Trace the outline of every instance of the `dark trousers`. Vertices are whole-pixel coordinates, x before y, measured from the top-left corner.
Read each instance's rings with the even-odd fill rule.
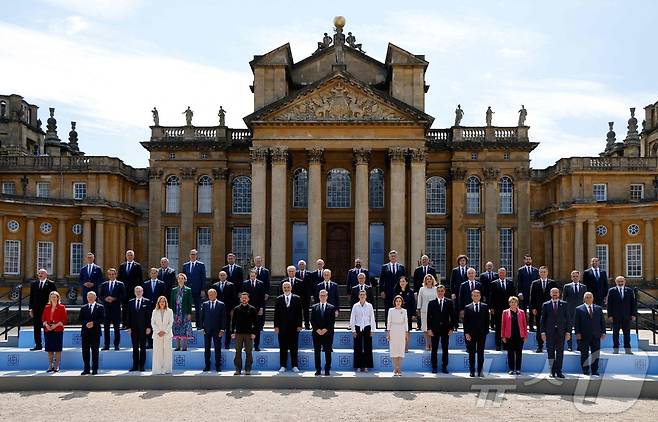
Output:
[[[297,332],[295,326],[291,329],[279,329],[278,338],[280,353],[280,367],[287,367],[288,352],[290,352],[291,367],[298,367],[298,343],[299,333]]]
[[[563,332],[554,332],[552,333],[547,333],[546,338],[547,351],[551,374],[558,374],[562,373],[565,335]]]
[[[110,343],[110,324],[112,324],[114,328],[114,346],[119,348],[120,340],[121,310],[117,308],[111,309],[106,308],[104,318],[104,323],[103,325],[104,329],[103,333],[104,339],[104,347],[109,349]]]
[[[496,348],[500,350],[502,344],[501,339],[502,318],[502,314],[503,310],[501,309],[496,309],[493,317],[495,329],[495,340]]]
[[[536,339],[537,347],[539,348],[543,348],[544,344],[544,342],[541,336],[541,330],[538,329],[536,332]],[[537,309],[537,313],[536,318],[537,321],[541,321],[541,308]]]
[[[204,337],[204,351],[205,367],[209,368],[211,365],[211,347],[214,343],[215,355],[215,368],[218,372],[221,368],[221,338],[218,331],[213,332],[205,332]]]
[[[306,329],[310,329],[310,298],[308,297],[302,297],[301,300],[302,304],[303,314],[304,324]]]
[[[439,341],[441,341],[442,351],[442,367],[447,369],[448,363],[448,358],[449,336],[447,332],[440,333],[432,331],[434,335],[431,338],[431,362],[433,370],[437,370],[438,362],[438,358],[437,354]]]
[[[530,296],[528,291],[527,295],[524,291],[523,293],[524,299],[519,301],[519,303],[518,308],[523,310],[525,314],[528,318],[527,317],[528,328],[532,328],[534,323],[535,317],[532,313],[531,311],[529,314],[528,310],[530,305],[529,302],[529,298]],[[539,317],[537,315],[537,321],[539,321]]]
[[[507,351],[507,355],[508,367],[510,371],[520,371],[522,363],[522,355],[523,347],[524,343],[520,337],[516,338],[510,338],[506,340],[505,347]]]
[[[475,373],[476,359],[476,353],[477,355],[477,373],[479,374],[482,372],[484,364],[484,355],[486,335],[475,335],[471,334],[471,341],[466,341],[467,350],[469,357],[469,369],[470,373]]]
[[[328,332],[323,335],[319,335],[314,331],[312,336],[313,340],[314,351],[315,367],[316,371],[321,371],[321,349],[325,350],[324,351],[325,357],[325,371],[330,371],[331,367],[331,360],[333,337],[333,332]]]
[[[618,320],[619,319],[613,319],[612,327],[613,345],[613,349],[619,349],[619,330],[622,330],[624,340],[623,342],[625,350],[631,350],[630,335],[630,330],[631,322],[630,318]]]
[[[200,315],[202,303],[201,299],[201,295],[200,292],[192,292],[192,296],[194,304],[195,320],[197,330],[199,327]]]
[[[231,340],[231,334],[230,329],[225,330],[224,339],[224,344],[225,348],[228,348],[230,344]],[[225,314],[226,322],[226,327],[232,327],[232,323],[231,319],[232,315],[232,310],[227,308],[226,315]]]
[[[263,308],[263,315],[259,315],[257,318],[256,330],[254,342],[254,348],[259,350],[261,332],[263,329],[265,321],[265,308]]]
[[[99,353],[100,335],[100,329],[90,333],[83,333],[81,337],[82,357],[83,357],[84,371],[90,371],[90,357],[91,359],[91,368],[94,372],[98,370]]]
[[[354,339],[354,343],[353,368],[374,368],[373,361],[371,327],[367,326],[363,327],[355,326],[356,336]]]
[[[234,364],[237,371],[242,371],[242,351],[244,347],[246,356],[245,367],[245,371],[250,371],[252,366],[253,360],[252,350],[253,346],[253,341],[250,334],[240,333],[235,333],[235,351]]]
[[[34,342],[36,347],[42,347],[42,332],[43,324],[42,319],[43,309],[33,309],[34,316],[33,320],[34,334]]]
[[[142,369],[144,368],[146,359],[146,352],[147,336],[145,332],[137,332],[137,330],[131,330],[132,352],[133,368]]]
[[[598,362],[600,351],[600,338],[593,336],[589,338],[582,338],[578,343],[578,348],[581,354],[580,359],[582,369],[584,374],[588,375],[598,373]],[[588,364],[588,357],[590,361]]]

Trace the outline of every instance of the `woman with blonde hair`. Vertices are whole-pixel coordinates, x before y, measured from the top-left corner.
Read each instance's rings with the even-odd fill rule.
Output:
[[[171,300],[174,314],[173,327],[173,337],[176,341],[177,345],[175,351],[181,350],[181,340],[183,340],[183,346],[182,351],[186,351],[188,340],[193,337],[192,328],[192,293],[191,288],[186,286],[187,278],[186,274],[181,272],[177,276],[177,287],[174,287],[171,292]]]
[[[48,303],[44,309],[42,316],[42,323],[44,328],[45,350],[48,354],[48,359],[50,364],[47,372],[59,372],[59,366],[61,359],[61,355],[63,343],[63,336],[64,326],[67,321],[67,314],[65,306],[61,302],[59,293],[53,290],[49,295]]]
[[[432,274],[427,274],[423,279],[423,285],[418,292],[417,309],[421,323],[421,329],[424,334],[425,346],[425,350],[431,350],[430,337],[427,331],[427,307],[430,301],[436,299],[436,280]]]
[[[524,311],[519,308],[519,299],[515,295],[508,298],[509,308],[503,311],[502,316],[501,339],[507,351],[509,375],[520,375],[521,371],[523,346],[528,337],[528,333],[526,319]]]
[[[160,296],[152,313],[151,321],[153,342],[152,367],[152,374],[167,374],[172,373],[173,364],[172,339],[173,336],[172,329],[174,317],[173,312],[168,306],[168,302],[166,296]]]

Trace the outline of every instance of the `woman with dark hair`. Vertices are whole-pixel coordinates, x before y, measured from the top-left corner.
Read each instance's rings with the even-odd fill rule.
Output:
[[[353,367],[362,372],[367,372],[369,368],[373,368],[372,336],[376,328],[376,324],[374,310],[371,304],[366,301],[367,295],[366,291],[359,291],[359,301],[353,305],[351,313],[349,327],[352,332],[354,340],[354,344]]]
[[[416,304],[415,293],[413,289],[405,276],[401,276],[399,281],[396,287],[395,291],[395,295],[401,296],[403,300],[403,306],[407,311],[408,331],[411,332],[414,319],[416,321]],[[408,343],[404,351],[408,352]]]
[[[387,318],[387,331],[386,335],[389,342],[389,353],[394,365],[394,376],[401,376],[401,363],[404,356],[409,334],[408,317],[407,311],[403,306],[404,302],[402,296],[398,295],[393,298],[394,307],[389,310]]]

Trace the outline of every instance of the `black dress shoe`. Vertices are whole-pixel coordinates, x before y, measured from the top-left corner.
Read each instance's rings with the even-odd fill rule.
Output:
[[[572,352],[573,351],[571,347],[568,347],[567,350],[568,352]]]
[[[86,375],[90,374],[90,371],[89,370],[85,370],[81,372],[80,375]]]
[[[260,352],[262,350],[258,347],[257,346],[254,350],[257,352]]]
[[[443,372],[441,373],[448,374],[449,372],[447,368],[448,367],[443,367],[441,371]]]
[[[203,372],[207,372],[210,371],[210,367],[208,366],[207,366],[203,368]]]
[[[173,350],[176,351],[180,351],[180,347],[177,347]]]
[[[435,374],[438,372],[437,368],[432,368],[432,371],[431,372]]]
[[[115,351],[119,351],[120,350],[119,346],[115,346],[114,349]]]
[[[501,351],[501,346],[496,346],[496,351]]]
[[[103,351],[109,351],[109,346],[105,347],[104,347],[100,350]]]
[[[138,371],[138,368],[136,367],[131,367],[129,370],[129,372],[133,372]]]
[[[592,372],[591,375],[594,376],[600,376],[599,372]]]
[[[139,370],[141,372],[145,372],[145,367],[140,367]]]
[[[96,375],[98,374],[98,370],[92,370],[91,375]]]
[[[583,371],[583,375],[589,376],[590,374],[590,372],[588,371]]]
[[[629,349],[628,348],[625,352],[625,354],[632,355],[633,355],[633,352]]]
[[[217,373],[221,372],[221,368],[220,367],[216,367],[216,372],[219,372]]]
[[[534,351],[537,353],[543,353],[543,349],[540,347],[539,347]]]
[[[557,375],[557,379],[558,378],[564,379],[565,377],[566,376],[562,373],[557,373],[556,377]]]
[[[482,378],[483,377],[483,373],[482,372],[478,372],[478,377]]]
[[[321,375],[321,371],[317,370],[316,372],[315,370],[315,376],[319,376]]]
[[[619,353],[619,349],[618,348],[614,348],[616,349],[613,349],[613,354],[617,354]]]
[[[475,377],[475,373],[472,372],[468,375],[471,377]]]
[[[551,372],[549,376],[549,377],[554,378],[556,377],[556,374],[552,372]]]
[[[42,350],[42,346],[40,345],[36,345],[32,348],[28,350],[33,351],[35,351]]]
[[[325,376],[330,376],[330,370],[325,370]]]

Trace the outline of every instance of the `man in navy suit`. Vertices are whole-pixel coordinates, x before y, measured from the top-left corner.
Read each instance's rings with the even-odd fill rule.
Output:
[[[302,301],[303,315],[306,329],[310,329],[310,318],[309,309],[314,291],[315,284],[313,282],[313,273],[306,270],[306,263],[304,260],[300,260],[297,265],[296,278],[302,280],[303,290],[298,293]]]
[[[587,289],[585,285],[580,282],[580,273],[578,270],[574,270],[570,273],[572,282],[564,285],[562,292],[562,299],[567,303],[567,307],[571,324],[573,324],[573,319],[575,314],[575,310],[579,305],[583,304],[583,296]],[[567,349],[570,353],[573,349],[573,338],[570,338],[567,342]]]
[[[426,255],[421,256],[421,264],[414,270],[413,277],[414,285],[413,283],[414,292],[417,294],[420,289],[423,285],[424,277],[428,274],[430,274],[436,278],[437,278],[437,273],[436,269],[430,266],[430,258]],[[441,281],[437,279],[437,283]]]
[[[134,297],[134,286],[141,286],[143,282],[143,274],[141,266],[138,262],[134,260],[135,256],[134,251],[130,250],[125,252],[126,261],[119,266],[117,278],[124,283],[126,294],[123,300],[124,312],[123,310],[122,320],[125,326],[127,319],[126,312],[128,301]]]
[[[227,280],[227,273],[224,271],[220,271],[218,275],[219,281],[213,284],[212,286],[215,290],[217,294],[217,300],[218,300],[224,303],[226,311],[226,331],[224,337],[224,342],[225,348],[229,348],[231,337],[231,328],[232,326],[231,321],[233,309],[239,304],[238,293],[237,287],[231,282]]]
[[[501,338],[502,316],[503,311],[509,307],[509,297],[516,296],[516,289],[512,281],[506,280],[506,269],[502,267],[498,269],[498,279],[492,285],[490,302],[488,305],[494,321],[495,332],[496,350],[501,351]]]
[[[463,313],[466,306],[470,303],[473,291],[477,290],[481,292],[482,287],[480,283],[476,278],[477,274],[475,269],[471,267],[467,269],[467,280],[462,283],[460,287],[458,296],[459,300],[458,305],[459,317],[463,319]]]
[[[313,305],[311,312],[311,321],[313,329],[312,336],[313,340],[315,367],[316,371],[314,375],[319,376],[321,373],[321,349],[323,349],[325,354],[325,375],[330,375],[331,365],[331,358],[335,321],[335,311],[334,306],[327,302],[328,294],[326,290],[322,289],[319,293],[319,302]]]
[[[497,274],[494,270],[494,266],[493,262],[489,261],[485,265],[485,271],[480,274],[479,280],[482,287],[481,296],[482,296],[481,300],[489,305],[490,302],[490,293],[493,282],[497,279]]]
[[[347,274],[346,294],[349,296],[352,292],[352,287],[358,284],[358,275],[362,273],[366,275],[366,280],[369,280],[369,270],[362,267],[362,262],[360,258],[356,258],[354,262],[354,268],[350,269]]]
[[[128,302],[126,314],[127,314],[127,325],[128,333],[131,337],[132,347],[132,356],[133,362],[130,371],[138,371],[142,372],[145,370],[147,338],[151,336],[151,317],[154,305],[149,299],[143,296],[144,290],[142,286],[135,286],[134,291],[135,297]]]
[[[167,295],[166,286],[164,282],[158,278],[158,269],[154,268],[150,268],[150,278],[142,283],[144,295],[151,303],[155,307],[156,300],[161,296],[165,296],[169,301],[169,297]]]
[[[338,317],[340,306],[340,297],[337,284],[331,280],[332,271],[328,269],[324,269],[322,273],[323,277],[323,281],[322,281],[316,285],[315,290],[314,298],[316,303],[319,302],[319,292],[324,289],[328,291],[328,302],[334,306],[335,310],[335,317]]]
[[[606,304],[606,300],[609,289],[607,272],[601,269],[600,266],[599,258],[595,257],[591,259],[591,267],[583,272],[583,283],[587,286],[587,290],[593,293],[594,297],[594,303],[600,306],[604,306]]]
[[[584,303],[576,307],[574,318],[574,327],[577,343],[581,356],[581,367],[585,375],[599,376],[598,367],[600,344],[603,340],[606,334],[606,327],[602,309],[600,306],[593,303],[593,294],[587,291],[584,296]],[[589,359],[591,350],[591,363],[587,364]]]
[[[564,344],[565,340],[569,340],[571,336],[571,324],[566,302],[560,299],[560,290],[556,287],[551,289],[550,293],[551,299],[543,304],[540,319],[540,330],[543,341],[547,344],[548,361],[551,377],[565,378],[562,371],[564,348]]]
[[[388,308],[393,307],[393,299],[395,294],[395,290],[401,276],[406,276],[406,271],[404,266],[398,263],[398,256],[397,251],[393,250],[388,253],[389,263],[383,265],[380,274],[379,285],[382,290],[380,296],[384,300],[385,312],[385,316],[384,320],[387,321]]]
[[[456,314],[452,300],[445,297],[446,290],[444,285],[439,285],[436,290],[437,299],[429,301],[427,311],[427,330],[431,340],[431,355],[432,373],[437,373],[438,365],[438,358],[437,354],[439,341],[440,340],[442,344],[442,373],[448,373],[448,359],[449,336],[453,333],[454,321]]]
[[[202,297],[202,292],[204,291],[206,284],[206,271],[205,264],[202,262],[197,260],[198,253],[196,249],[192,249],[189,254],[190,260],[183,265],[183,273],[185,273],[187,277],[187,284],[191,289],[193,299],[195,307],[195,320],[197,324],[197,329],[199,329],[198,325],[200,318],[200,312]]]
[[[476,368],[475,364],[477,354],[477,373],[478,377],[483,377],[484,354],[486,338],[489,332],[489,310],[487,304],[480,302],[481,294],[477,289],[471,292],[472,302],[464,310],[464,332],[469,358],[469,367],[470,377],[474,377]]]
[[[528,307],[530,303],[530,299],[532,282],[540,278],[538,269],[532,265],[532,257],[527,253],[524,257],[524,265],[518,269],[517,273],[516,284],[519,300],[519,308],[523,310],[528,316]],[[534,329],[534,322],[535,316],[531,313],[528,320],[528,324],[531,330]]]
[[[632,354],[630,338],[630,330],[631,322],[635,321],[637,312],[637,304],[635,295],[633,290],[625,285],[626,280],[622,275],[615,278],[616,286],[609,289],[607,296],[607,305],[608,319],[612,324],[613,346],[613,353],[618,353],[619,349],[619,330],[622,330],[624,338],[624,348],[626,354]]]
[[[122,315],[125,311],[124,301],[126,296],[125,286],[124,283],[116,279],[117,271],[112,267],[107,270],[108,281],[103,282],[100,288],[99,297],[104,306],[105,313],[104,320],[104,346],[102,350],[109,350],[110,346],[110,325],[114,325],[114,349],[119,351],[120,339],[120,326]]]
[[[323,282],[324,279],[323,274],[325,263],[321,258],[316,261],[316,269],[312,273],[312,281],[311,285],[312,299],[316,304],[318,300],[317,294],[316,287],[318,283]]]
[[[459,289],[462,283],[467,280],[467,265],[469,260],[466,255],[459,255],[457,258],[457,266],[452,269],[451,275],[449,280],[450,292],[453,302],[458,303],[458,297]]]
[[[228,281],[233,282],[236,286],[240,286],[247,278],[244,274],[243,268],[236,263],[236,255],[230,252],[226,257],[228,264],[221,269],[226,272],[228,277]]]
[[[258,280],[262,281],[265,291],[265,298],[262,315],[259,315],[258,320],[262,330],[264,326],[265,322],[267,303],[269,299],[271,291],[270,276],[270,271],[263,266],[263,258],[260,256],[256,256],[254,259],[254,268]]]
[[[171,294],[171,290],[176,286],[176,272],[174,268],[169,267],[169,260],[166,256],[160,259],[160,268],[158,269],[158,273],[157,278],[165,283],[165,296],[169,299]]]
[[[550,299],[550,291],[554,288],[558,287],[556,282],[553,280],[548,278],[548,268],[542,265],[539,269],[539,279],[533,281],[531,285],[530,292],[529,301],[531,313],[537,320],[541,320],[541,313],[543,304]],[[537,342],[537,346],[536,353],[542,353],[544,343],[541,337],[541,333],[537,332],[536,340]],[[568,321],[572,321],[571,317]],[[570,317],[572,314],[570,311]]]
[[[91,368],[91,374],[95,376],[98,372],[99,348],[101,330],[101,326],[104,316],[104,308],[102,304],[96,302],[97,294],[92,290],[86,293],[87,303],[81,307],[79,314],[79,322],[81,325],[81,344],[84,367],[81,375],[88,375]],[[90,357],[91,359],[91,367],[90,364]]]
[[[242,282],[241,292],[245,292],[249,293],[249,302],[257,311],[257,328],[254,340],[254,347],[255,351],[260,351],[260,335],[263,327],[260,323],[260,318],[264,317],[265,295],[265,288],[263,282],[257,279],[256,271],[253,269],[249,271],[249,279]]]
[[[44,268],[38,270],[38,279],[31,282],[30,288],[29,305],[29,314],[33,321],[34,335],[35,346],[29,350],[34,351],[42,349],[42,340],[41,331],[43,327],[42,315],[46,305],[49,303],[49,299],[50,293],[57,290],[55,283],[48,279],[48,273]]]
[[[93,291],[97,294],[98,289],[104,280],[102,268],[94,263],[95,258],[93,253],[89,252],[86,256],[87,263],[80,269],[79,276],[79,283],[81,286],[82,292],[82,296],[84,299],[89,291]]]
[[[280,352],[280,367],[279,372],[285,372],[288,358],[288,350],[290,353],[291,364],[293,372],[299,372],[298,365],[298,343],[299,333],[302,329],[302,314],[301,299],[296,295],[292,293],[292,286],[290,281],[284,281],[282,285],[283,294],[277,297],[275,301],[274,316],[274,330],[278,337]]]
[[[209,372],[211,363],[211,343],[214,344],[215,352],[215,371],[221,372],[221,337],[224,337],[226,326],[226,311],[225,304],[217,299],[217,292],[214,288],[208,289],[208,300],[202,304],[199,322],[199,328],[202,332],[204,336],[204,353],[205,363],[204,372]]]
[[[366,292],[367,297],[367,301],[372,304],[373,302],[373,296],[372,287],[366,283],[366,275],[362,272],[357,278],[357,283],[354,287],[353,285],[350,296],[350,305],[352,306],[359,301],[359,294],[362,290]]]

